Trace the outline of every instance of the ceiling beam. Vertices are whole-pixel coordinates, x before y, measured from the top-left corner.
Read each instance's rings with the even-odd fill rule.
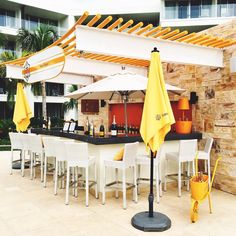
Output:
[[[208,66],[219,67],[223,67],[223,51],[220,49],[195,45],[190,44],[186,43],[181,43],[162,39],[139,36],[121,32],[109,31],[104,29],[100,29],[79,25],[76,29],[76,51],[83,51],[86,53],[93,53],[139,59],[150,60],[150,53],[155,46],[160,52],[161,60],[164,62],[168,62],[182,64],[188,64]]]

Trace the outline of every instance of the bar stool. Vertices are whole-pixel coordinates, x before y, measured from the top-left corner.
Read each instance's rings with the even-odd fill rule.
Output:
[[[161,175],[160,166],[160,161],[163,145],[161,145],[157,153],[156,152],[156,156],[154,159],[154,168],[156,187],[156,200],[158,204],[160,201],[160,196],[162,196],[162,187],[160,179]],[[138,171],[137,181],[138,193],[139,191],[139,185],[141,181],[148,181],[151,179],[149,178],[141,178],[140,173],[141,175],[141,166],[146,166],[150,167],[150,157],[151,156],[143,154],[145,155],[138,155],[136,159],[136,163]]]
[[[19,133],[17,133],[9,132],[9,136],[11,144],[11,153],[10,170],[10,174],[12,174],[12,165],[15,161],[13,159],[14,151],[20,151],[20,158],[22,162],[22,153],[23,147],[22,142],[21,142]]]
[[[190,165],[188,164],[192,163],[192,171],[194,174],[195,170],[194,159],[195,159],[197,151],[197,141],[196,139],[192,140],[180,140],[179,145],[179,152],[172,152],[166,153],[165,173],[164,184],[164,189],[166,192],[166,182],[167,178],[174,179],[172,178],[176,175],[174,174],[169,174],[167,173],[168,169],[168,162],[171,161],[178,162],[178,175],[177,173],[178,179],[178,195],[180,198],[181,194],[181,176],[186,177],[181,173],[182,171],[181,169],[182,163],[188,163],[187,178],[183,178],[182,181],[187,181],[187,189],[189,192],[189,185]],[[174,180],[176,180],[175,177]]]
[[[46,187],[47,177],[47,164],[48,158],[53,158],[55,161],[56,155],[56,148],[58,148],[54,145],[54,141],[57,139],[60,139],[57,137],[42,137],[44,148],[44,177],[43,186]]]
[[[137,142],[133,143],[125,144],[124,148],[124,152],[122,161],[108,160],[105,159],[103,163],[104,167],[103,172],[103,178],[102,199],[102,204],[105,204],[105,200],[106,188],[109,188],[116,189],[116,197],[118,197],[118,195],[119,183],[122,183],[123,199],[123,209],[126,209],[126,190],[130,188],[134,188],[133,191],[133,200],[137,203],[138,199],[137,192],[137,187],[136,166],[136,161],[139,143]],[[106,183],[106,168],[109,168],[107,167],[115,168],[116,180],[117,181],[107,184]],[[126,182],[126,169],[130,168],[134,169],[133,170],[133,184],[127,183]],[[122,170],[122,182],[118,181],[118,169]],[[116,185],[115,187],[112,185]]]
[[[20,140],[22,144],[23,152],[21,166],[22,177],[24,177],[24,172],[25,164],[26,154],[27,152],[29,156],[29,160],[31,163],[31,154],[30,145],[30,141],[33,136],[36,136],[36,134],[29,134],[23,133],[19,133]]]
[[[66,192],[66,197],[65,204],[68,205],[69,203],[69,195],[70,175],[70,169],[85,168],[85,180],[86,200],[86,205],[88,208],[89,204],[89,188],[95,185],[95,197],[98,198],[97,179],[96,161],[95,157],[89,156],[88,151],[88,144],[86,143],[65,143],[66,148],[67,168]],[[90,166],[94,166],[94,181],[89,181],[89,167],[92,167]],[[77,172],[75,169],[76,176],[75,181],[77,182],[78,179]]]
[[[37,166],[36,161],[36,156],[39,156],[40,162],[41,178],[41,182],[43,182],[43,167],[44,151],[42,139],[41,135],[32,135],[29,140],[31,155],[30,175],[31,179],[33,179],[33,174],[35,179],[36,176],[35,171],[35,170]],[[33,173],[34,171],[34,175]]]
[[[65,163],[67,160],[66,147],[66,143],[74,142],[74,140],[68,140],[58,139],[54,139],[55,153],[55,159],[56,157],[55,163],[54,182],[54,194],[57,195],[58,185],[58,178],[62,179],[61,187],[64,188],[64,184],[65,168]]]
[[[210,188],[211,177],[210,162],[210,154],[213,142],[213,138],[209,137],[207,138],[206,139],[206,143],[203,151],[198,151],[198,159],[200,160],[204,160],[205,164],[205,172],[207,172],[208,176],[208,183]]]

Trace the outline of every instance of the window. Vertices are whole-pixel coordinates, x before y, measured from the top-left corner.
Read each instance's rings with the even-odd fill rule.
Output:
[[[191,18],[198,18],[200,17],[201,1],[202,0],[193,0],[195,1],[191,1],[190,10],[191,8],[190,12]]]
[[[25,26],[28,30],[32,30],[32,31],[39,27],[41,24],[55,26],[57,30],[58,22],[59,21],[53,20],[49,20],[51,19],[37,17],[29,15],[26,15],[26,22]]]
[[[64,94],[64,84],[54,83],[46,83],[46,92],[47,96],[63,96]]]
[[[168,19],[173,19],[177,18],[177,12],[176,1],[165,1],[165,18]]]
[[[189,2],[187,1],[179,1],[178,4],[178,18],[183,19],[188,18]]]
[[[15,11],[8,10],[2,9],[0,9],[0,26],[15,28],[16,26]]]
[[[218,3],[218,16],[223,17],[225,17],[236,16],[236,4],[235,0],[219,0]]]
[[[202,0],[202,4],[201,17],[211,17],[212,1],[213,0]]]
[[[62,103],[47,103],[47,117],[53,117],[64,118],[64,114],[63,105]],[[34,103],[34,117],[40,118],[41,116],[42,118],[42,103]]]

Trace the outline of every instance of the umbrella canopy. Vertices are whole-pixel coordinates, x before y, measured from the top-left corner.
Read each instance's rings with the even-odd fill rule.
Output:
[[[80,98],[89,99],[105,99],[103,100],[119,99],[123,95],[127,96],[130,98],[140,98],[144,97],[147,86],[148,81],[147,77],[130,72],[123,70],[122,72],[109,76],[101,80],[79,89],[65,96],[76,99],[82,99]],[[178,93],[176,94],[181,94],[184,90],[174,86],[166,84],[166,89],[171,92]]]
[[[30,123],[30,118],[33,117],[31,110],[24,92],[23,85],[22,83],[18,83],[17,85],[16,100],[14,109],[13,122],[15,123],[17,132],[18,131],[26,131]]]
[[[153,152],[157,151],[162,143],[164,142],[165,135],[170,131],[171,126],[175,121],[173,113],[171,107],[165,83],[161,64],[159,52],[157,51],[153,51],[151,57],[149,76],[144,105],[141,124],[140,132],[143,139],[146,145],[149,146],[152,151]]]

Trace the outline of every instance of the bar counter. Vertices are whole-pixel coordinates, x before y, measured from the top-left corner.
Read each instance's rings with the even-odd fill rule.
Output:
[[[61,137],[78,140],[79,141],[85,142],[96,145],[112,144],[116,144],[129,143],[138,141],[139,142],[143,142],[142,138],[139,136],[132,134],[127,136],[123,135],[119,135],[116,137],[107,136],[102,138],[100,137],[93,137],[91,136],[74,133],[63,132],[58,130],[52,130],[36,129],[32,129],[31,132],[33,133],[45,135],[49,135]],[[202,139],[202,134],[198,132],[192,132],[194,133],[186,134],[168,133],[166,136],[165,141],[181,140],[194,139]]]
[[[133,134],[129,136],[107,137],[102,138],[79,134],[63,132],[59,130],[50,130],[36,129],[32,129],[31,132],[37,134],[54,136],[76,140],[78,142],[88,142],[88,147],[89,155],[96,157],[96,162],[98,177],[98,189],[101,193],[101,186],[103,186],[103,177],[102,179],[103,163],[104,159],[113,159],[116,153],[123,147],[124,147],[124,143],[129,143],[139,141],[138,154],[147,154],[146,149],[141,137]],[[161,171],[160,175],[162,180],[164,180],[164,168],[165,152],[177,152],[179,147],[179,140],[188,139],[202,139],[202,134],[197,132],[189,134],[182,135],[184,134],[171,133],[167,134],[162,150],[161,159]],[[115,180],[115,171],[112,169],[107,169],[107,182],[111,182]],[[141,178],[149,178],[149,167],[141,167]],[[168,168],[171,172],[176,173],[175,171],[179,168],[173,163]],[[127,173],[128,182],[132,182],[132,177],[128,170]],[[120,174],[118,178],[121,178]]]

